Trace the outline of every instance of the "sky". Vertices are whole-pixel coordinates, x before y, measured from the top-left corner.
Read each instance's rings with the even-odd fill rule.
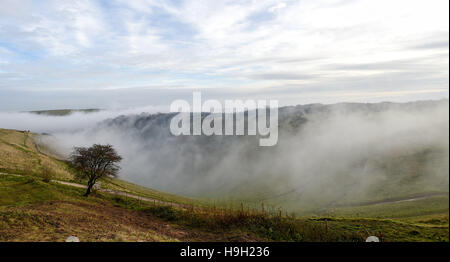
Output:
[[[56,109],[65,108],[125,108],[151,106],[164,108],[176,99],[192,100],[192,91],[201,91],[204,99],[278,99],[280,105],[288,105],[314,103],[404,101],[449,98],[449,0],[443,0],[311,0],[289,1],[255,0],[225,1],[213,0],[152,0],[54,1],[0,0],[0,111]]]

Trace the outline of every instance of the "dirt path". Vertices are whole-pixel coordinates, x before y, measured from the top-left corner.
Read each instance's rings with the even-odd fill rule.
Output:
[[[132,194],[126,192],[107,189],[99,189],[100,192],[103,192],[115,195],[123,196],[134,199],[142,201],[150,202],[154,203],[167,205],[180,207],[185,208],[187,208],[187,206],[182,204],[164,201],[152,198],[144,197]],[[51,180],[51,182],[69,186],[80,188],[87,188],[87,186],[81,184],[63,181],[57,180]],[[0,172],[0,175],[7,175],[19,177],[22,177],[23,175],[4,173]]]
[[[98,191],[116,195],[124,196],[130,198],[142,201],[150,202],[167,205],[182,207],[186,207],[187,206],[181,204],[170,202],[159,200],[152,198],[144,197],[136,195],[131,194],[126,192],[107,189],[98,189]],[[52,180],[52,182],[56,183],[75,187],[80,188],[87,188],[87,186],[81,184],[62,181],[56,180]]]
[[[75,183],[68,182],[56,180],[51,180],[51,182],[57,183],[70,186],[81,188],[86,188],[87,186]]]
[[[450,194],[448,193],[426,193],[412,197],[399,199],[394,200],[390,200],[380,201],[370,203],[370,205],[385,204],[397,203],[404,202],[414,201],[418,200],[425,199],[438,196],[447,196]]]
[[[389,204],[414,201],[435,197],[438,196],[449,196],[449,193],[435,192],[433,193],[423,193],[408,197],[398,198],[383,200],[359,203],[347,205],[336,205],[332,207],[349,207],[366,206],[370,206],[384,204]]]
[[[0,175],[8,175],[17,177],[21,177],[21,175],[16,174],[12,174],[0,172]]]

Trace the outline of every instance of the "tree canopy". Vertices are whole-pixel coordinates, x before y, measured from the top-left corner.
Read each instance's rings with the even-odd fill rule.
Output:
[[[99,178],[106,177],[117,177],[120,166],[117,164],[123,159],[110,144],[106,145],[95,144],[90,147],[75,147],[70,157],[70,160],[73,166],[79,170],[78,175],[79,177],[88,179],[88,187],[85,196],[89,195],[93,186]]]

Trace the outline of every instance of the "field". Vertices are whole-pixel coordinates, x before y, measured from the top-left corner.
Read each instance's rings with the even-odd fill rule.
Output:
[[[449,241],[449,220],[448,216],[449,204],[448,193],[402,198],[379,200],[375,202],[336,207],[306,214],[288,212],[259,203],[233,202],[192,199],[161,192],[116,179],[107,179],[102,181],[103,191],[98,191],[87,198],[82,196],[84,188],[64,184],[60,182],[72,183],[81,185],[85,182],[75,178],[69,164],[39,151],[34,142],[36,134],[12,130],[0,129],[0,241],[64,241],[69,235],[76,235],[82,241],[364,241],[367,236],[376,235],[383,241]]]

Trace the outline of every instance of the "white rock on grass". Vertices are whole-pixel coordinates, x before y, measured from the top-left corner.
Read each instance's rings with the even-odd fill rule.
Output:
[[[64,241],[67,242],[80,242],[79,238],[75,236],[70,236]]]
[[[374,236],[369,236],[366,240],[366,242],[380,242],[378,237]]]

